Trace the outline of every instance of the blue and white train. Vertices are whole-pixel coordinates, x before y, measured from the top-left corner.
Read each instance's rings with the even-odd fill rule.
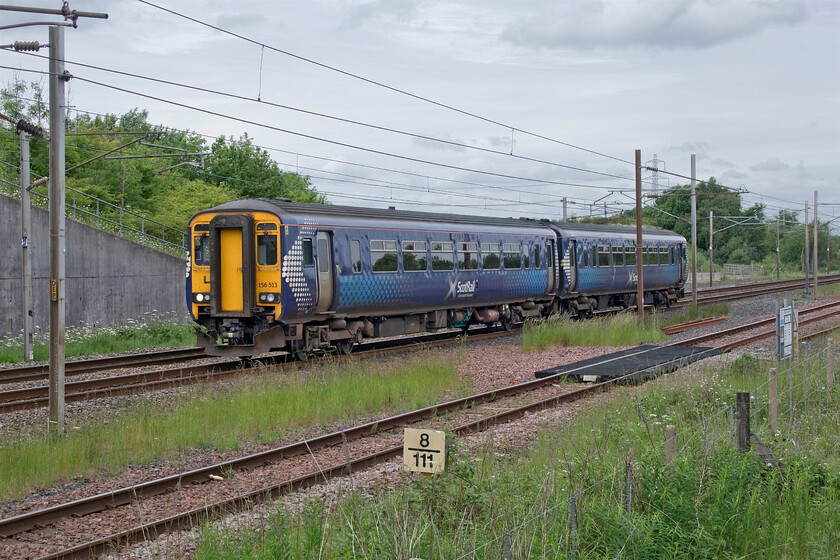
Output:
[[[249,199],[230,202],[197,214],[190,222],[191,250],[187,265],[186,297],[193,319],[199,324],[198,339],[211,355],[249,356],[282,349],[304,359],[313,353],[336,350],[346,353],[364,339],[497,323],[507,328],[523,319],[563,312],[585,317],[599,311],[636,306],[636,230],[630,227],[427,213],[290,202],[284,199]],[[672,232],[646,228],[643,232],[643,279],[646,304],[667,305],[682,296],[686,275],[686,239]]]

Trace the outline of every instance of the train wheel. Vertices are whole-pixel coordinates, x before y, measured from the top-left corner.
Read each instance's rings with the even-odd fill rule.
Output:
[[[501,321],[502,328],[506,331],[511,331],[513,327],[513,324],[512,319],[504,319],[504,317]]]
[[[294,354],[295,358],[299,361],[308,361],[311,356],[310,352],[304,349],[299,349],[294,352]]]
[[[347,355],[351,354],[355,343],[351,340],[340,341],[340,342],[336,343],[336,346],[340,354]]]

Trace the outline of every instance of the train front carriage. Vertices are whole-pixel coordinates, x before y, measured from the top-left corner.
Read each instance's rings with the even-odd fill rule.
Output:
[[[192,252],[188,270],[187,295],[193,317],[200,326],[199,341],[211,354],[248,356],[281,348],[303,357],[314,351],[338,350],[346,352],[363,338],[404,334],[483,323],[507,324],[549,311],[560,283],[554,232],[543,224],[530,221],[342,207],[260,199],[231,202],[199,214],[191,221]]]

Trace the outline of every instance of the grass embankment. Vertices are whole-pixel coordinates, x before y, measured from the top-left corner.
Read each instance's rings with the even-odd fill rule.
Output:
[[[713,303],[700,306],[689,305],[681,308],[669,314],[667,318],[662,321],[662,327],[665,327],[682,323],[711,317],[728,316],[730,310],[728,304],[724,303]]]
[[[634,314],[624,313],[607,317],[597,317],[585,320],[576,320],[564,315],[538,322],[527,322],[522,330],[521,344],[524,351],[542,350],[552,346],[630,346],[649,341],[662,341],[668,339],[660,330],[658,318],[649,319],[640,327]]]
[[[194,346],[196,342],[195,331],[191,326],[155,317],[147,317],[138,322],[129,320],[125,326],[117,327],[102,327],[90,326],[70,327],[66,328],[66,338],[65,355],[69,357],[95,355],[121,352],[138,349],[149,349],[167,347]],[[0,362],[13,363],[23,362],[23,335],[0,341]],[[49,333],[39,333],[34,337],[33,354],[36,361],[49,360]]]
[[[4,441],[0,447],[0,498],[7,499],[37,488],[50,486],[58,480],[93,475],[100,471],[113,473],[128,465],[148,464],[177,457],[180,453],[197,448],[224,450],[236,449],[250,442],[271,442],[305,428],[325,425],[367,413],[414,409],[438,402],[446,395],[465,390],[457,371],[457,360],[445,364],[429,355],[421,355],[398,365],[369,362],[326,366],[317,374],[294,374],[279,380],[270,374],[241,380],[221,391],[206,390],[166,410],[149,403],[106,423],[98,422],[70,430],[66,437],[34,438],[22,441]]]
[[[509,530],[513,558],[837,558],[840,551],[840,390],[825,392],[825,370],[817,371],[820,358],[811,355],[806,376],[801,360],[790,379],[786,370],[779,376],[779,435],[766,430],[768,363],[752,357],[740,358],[730,365],[700,365],[694,373],[672,374],[638,388],[617,391],[604,403],[579,412],[573,420],[552,425],[526,450],[520,441],[503,448],[488,446],[470,453],[456,443],[446,473],[429,478],[417,477],[404,487],[373,498],[363,493],[350,493],[329,506],[313,501],[302,513],[279,508],[255,528],[226,530],[210,524],[202,533],[195,560],[344,558],[503,559],[505,531]],[[768,466],[753,452],[739,456],[730,437],[729,411],[737,390],[758,391],[759,436],[783,460],[783,471]],[[672,464],[665,464],[663,454],[664,428],[667,423],[678,427],[678,453]],[[632,507],[629,515],[625,509],[625,460],[631,461]],[[577,494],[577,541],[571,542],[570,495]],[[787,404],[792,386],[794,407],[792,418]],[[810,392],[806,413],[804,387]]]

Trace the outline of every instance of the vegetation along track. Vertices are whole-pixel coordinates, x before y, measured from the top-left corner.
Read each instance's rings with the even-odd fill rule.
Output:
[[[413,423],[440,417],[446,413],[475,412],[481,405],[550,386],[556,382],[557,375],[501,388],[368,423],[325,435],[193,470],[0,520],[0,536],[17,538],[23,533],[78,518],[74,523],[84,523],[84,516],[150,500],[190,489],[202,490],[208,484],[223,484],[222,479],[236,479],[236,473],[252,470],[310,455],[321,457],[317,470],[272,484],[247,487],[240,485],[228,492],[228,497],[195,507],[177,509],[178,500],[170,500],[166,515],[156,515],[156,521],[121,528],[86,542],[77,542],[68,547],[42,556],[41,560],[65,558],[88,558],[127,544],[151,540],[164,533],[193,527],[201,521],[220,517],[228,513],[249,508],[254,504],[273,499],[281,495],[321,483],[332,478],[384,462],[401,455],[403,446],[388,444],[371,453],[370,446],[361,446],[362,451],[335,453],[329,463],[318,454],[333,449],[340,449],[350,442],[372,437],[385,436]],[[642,372],[633,372],[623,377],[569,391],[562,388],[555,394],[523,406],[496,406],[503,410],[447,428],[458,435],[482,431],[491,426],[518,418],[529,412],[556,406],[602,391],[623,380],[641,377]],[[731,329],[673,344],[688,345],[761,327],[774,320],[765,319]],[[738,341],[728,341],[716,349],[727,350],[754,340],[757,335],[750,335]],[[818,306],[800,313],[814,313],[840,306],[840,301]],[[800,324],[824,319],[838,314],[834,312],[803,320]],[[763,329],[759,336],[764,338],[775,335],[775,330]],[[822,331],[801,336],[807,338],[822,334]],[[88,522],[87,527],[98,525]]]

